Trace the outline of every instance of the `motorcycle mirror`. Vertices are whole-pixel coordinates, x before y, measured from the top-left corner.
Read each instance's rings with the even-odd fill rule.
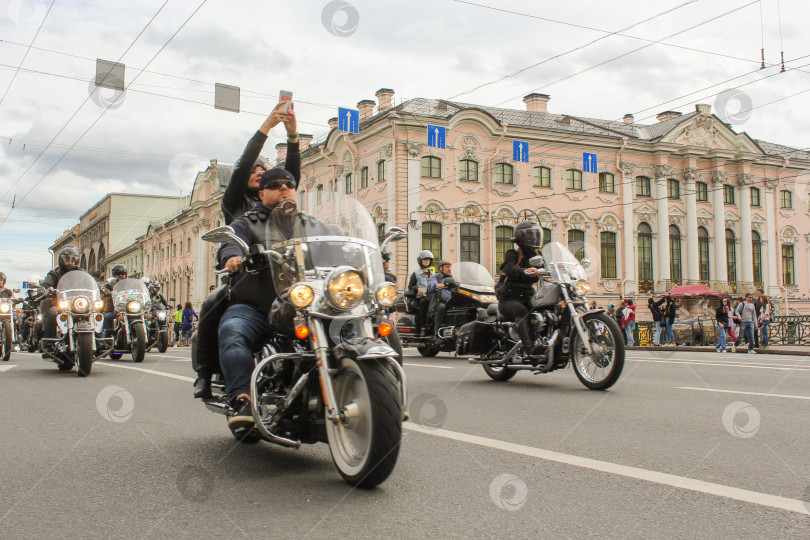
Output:
[[[580,262],[585,269],[587,269],[591,266],[591,262],[589,259],[585,258],[583,258]]]
[[[380,247],[383,252],[385,247],[385,246],[392,241],[396,241],[407,238],[407,232],[401,228],[397,227],[389,227],[386,231],[385,235]]]
[[[223,243],[231,241],[231,240],[236,241],[246,254],[249,252],[249,246],[240,238],[236,235],[233,228],[227,225],[215,228],[202,235],[202,239],[205,241],[215,243]]]
[[[544,261],[542,256],[538,255],[535,256],[530,258],[529,263],[531,266],[540,268],[544,266]]]

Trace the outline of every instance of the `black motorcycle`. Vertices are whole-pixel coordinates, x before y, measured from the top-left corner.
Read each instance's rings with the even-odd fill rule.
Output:
[[[21,323],[18,329],[19,337],[18,342],[22,351],[27,352],[33,352],[39,350],[39,341],[42,336],[42,329],[41,316],[38,309],[38,303],[32,298],[26,300],[22,303],[20,311],[21,315]]]
[[[144,361],[147,346],[146,337],[146,318],[143,312],[151,310],[152,304],[151,299],[146,285],[142,279],[126,278],[115,283],[112,292],[113,303],[116,313],[113,323],[114,346],[109,357],[115,360],[120,359],[124,352],[130,352],[135,363]]]
[[[168,323],[169,314],[167,309],[163,306],[161,301],[153,296],[151,310],[146,314],[147,353],[155,346],[160,353],[165,353],[168,347],[169,337]]]
[[[496,304],[490,305],[485,316],[460,328],[457,337],[457,355],[478,356],[468,361],[474,364],[481,364],[489,377],[498,381],[508,381],[520,370],[532,371],[536,374],[545,373],[565,368],[570,361],[579,380],[589,389],[604,390],[616,383],[622,371],[625,358],[625,344],[619,325],[601,309],[589,310],[586,295],[590,289],[584,267],[563,243],[551,242],[542,249],[542,256],[534,256],[529,263],[542,271],[540,275],[548,279],[532,297],[529,315],[532,331],[542,350],[541,354],[528,356],[517,333],[516,323],[502,320]]]
[[[418,305],[418,301],[412,290],[406,290],[404,294],[405,313],[401,314],[397,321],[396,328],[403,346],[416,348],[422,356],[431,357],[443,351],[447,352],[456,351],[456,332],[458,328],[478,318],[480,310],[497,301],[494,288],[495,282],[491,275],[484,266],[473,262],[462,262],[451,265],[452,277],[445,278],[445,286],[452,290],[451,297],[446,304],[446,311],[441,327],[435,332],[422,336],[415,322]],[[435,313],[428,313],[427,326],[433,330]],[[438,302],[434,300],[431,305],[436,306]],[[439,295],[438,290],[430,294]]]

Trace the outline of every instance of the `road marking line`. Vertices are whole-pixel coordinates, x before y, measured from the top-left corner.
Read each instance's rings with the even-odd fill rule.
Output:
[[[765,393],[742,391],[725,390],[708,388],[688,387],[674,387],[678,389],[711,392],[734,394],[739,394],[755,396],[776,397],[804,400],[810,400],[810,396],[789,395],[781,394]]]
[[[168,358],[181,359],[190,361],[192,359],[189,357],[185,357],[173,356],[157,353],[149,353],[150,356],[155,356],[159,358]]]
[[[556,452],[498,440],[410,423],[404,423],[403,428],[410,431],[490,448],[606,473],[697,492],[759,505],[801,514],[810,515],[810,511],[804,501],[782,497],[660,472],[654,471]],[[102,365],[137,371],[183,381],[194,382],[193,378],[138,367],[97,362]]]
[[[719,367],[738,367],[756,369],[765,369],[787,371],[810,371],[810,368],[804,367],[777,367],[757,365],[739,364],[725,364],[713,362],[682,361],[676,360],[651,360],[626,357],[626,361],[631,362],[661,363],[697,365]]]
[[[126,365],[103,362],[96,362],[96,364],[124,369],[127,369],[144,373],[156,375],[183,381],[192,382],[192,383],[196,380],[193,378],[149,369]]]
[[[424,367],[428,368],[445,369],[454,369],[451,367],[425,364],[411,363],[403,363],[404,366],[409,366]]]
[[[551,451],[503,441],[410,423],[405,423],[402,427],[411,431],[508,452],[573,466],[697,492],[759,505],[806,515],[810,515],[810,510],[804,501],[782,497],[660,472]]]
[[[635,357],[627,356],[626,359],[651,360],[662,360],[662,359],[699,364],[702,363],[721,364],[753,366],[767,366],[790,367],[810,367],[804,360],[793,362],[787,361],[783,362],[771,363],[763,361],[758,361],[744,362],[740,360],[702,359],[665,358],[660,356],[656,357]]]
[[[0,365],[0,372],[4,372],[18,366],[15,364],[3,364],[5,365]]]

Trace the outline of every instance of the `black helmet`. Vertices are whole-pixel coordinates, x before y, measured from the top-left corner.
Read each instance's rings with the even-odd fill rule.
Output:
[[[522,221],[514,228],[514,237],[512,241],[520,245],[535,248],[542,246],[543,242],[543,232],[541,227],[536,222],[530,221]]]
[[[66,272],[78,269],[79,267],[79,262],[80,254],[78,249],[72,245],[68,245],[61,249],[58,256],[58,264],[59,268]]]
[[[429,259],[430,261],[428,267],[432,265],[434,258],[432,252],[429,250],[423,250],[418,253],[417,258],[417,264],[421,269],[421,261],[424,259]]]
[[[127,269],[125,265],[123,264],[115,264],[112,269],[112,273],[113,277],[121,276],[126,277],[127,275]]]

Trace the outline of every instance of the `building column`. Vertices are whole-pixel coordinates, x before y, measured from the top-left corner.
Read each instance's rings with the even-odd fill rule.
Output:
[[[714,214],[713,218],[714,230],[714,263],[712,266],[710,275],[712,280],[721,281],[727,281],[727,267],[725,239],[725,218],[724,187],[727,177],[727,173],[723,170],[712,170],[711,178],[713,194],[713,206]]]
[[[737,181],[739,188],[740,214],[741,216],[740,230],[741,254],[740,260],[742,265],[741,272],[741,281],[753,284],[753,260],[752,237],[751,211],[750,188],[753,178],[751,174],[742,173],[737,175]]]
[[[686,231],[686,249],[682,251],[682,262],[685,279],[692,280],[699,280],[700,276],[699,266],[698,237],[697,231],[698,227],[696,199],[696,191],[697,169],[693,168],[686,168],[683,172],[683,176],[685,187]],[[683,260],[685,254],[685,265]]]
[[[667,183],[667,176],[671,173],[671,168],[667,165],[654,165],[654,171],[656,190],[656,228],[658,229],[656,266],[658,267],[658,280],[655,285],[655,292],[662,292],[668,290],[665,281],[670,279],[669,227]]]
[[[765,181],[766,232],[767,242],[768,246],[767,265],[767,279],[764,284],[767,296],[774,296],[780,299],[781,295],[779,287],[779,274],[780,268],[778,265],[781,259],[781,249],[778,240],[778,228],[776,220],[775,201],[775,193],[779,182],[775,179]]]
[[[622,278],[625,285],[622,294],[633,294],[637,291],[635,250],[633,245],[634,239],[633,206],[633,177],[634,167],[628,163],[622,163],[621,166],[623,175],[622,186],[622,216],[623,226],[621,227],[623,252],[621,260],[624,262],[622,269]]]

